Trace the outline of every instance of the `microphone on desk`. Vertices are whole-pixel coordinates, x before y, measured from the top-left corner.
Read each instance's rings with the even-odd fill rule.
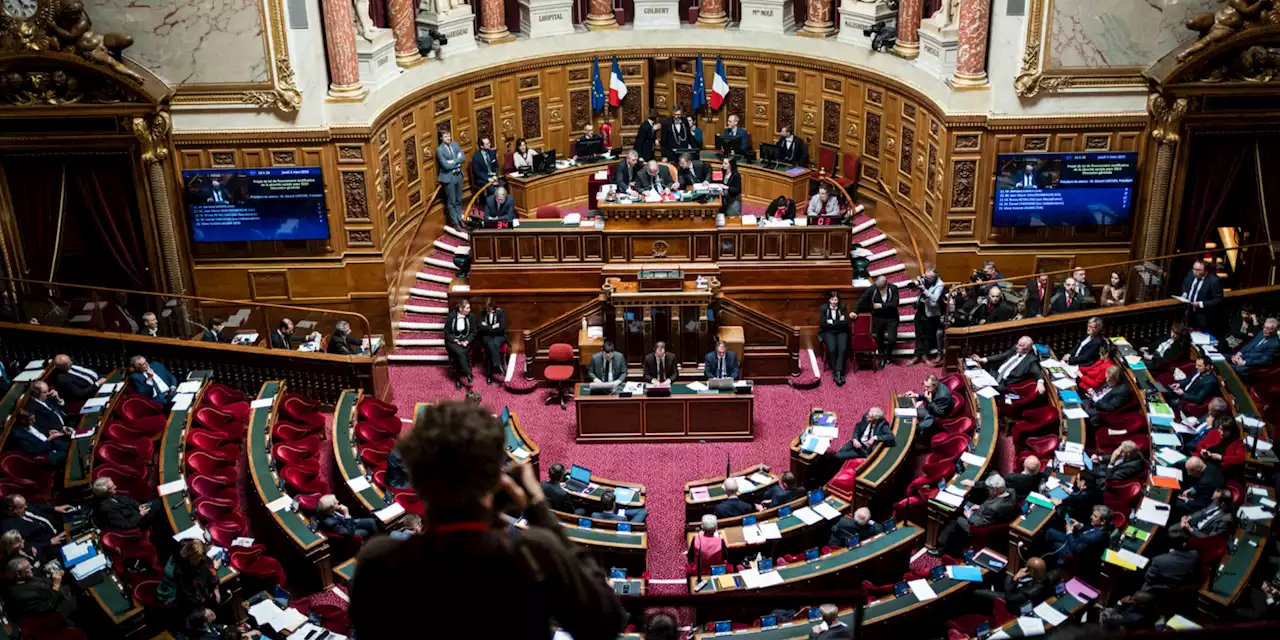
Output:
[[[704,439],[700,439],[698,444],[710,444],[715,448],[726,453],[726,458],[725,477],[727,478],[731,477],[731,455],[730,451],[718,445],[709,443]]]

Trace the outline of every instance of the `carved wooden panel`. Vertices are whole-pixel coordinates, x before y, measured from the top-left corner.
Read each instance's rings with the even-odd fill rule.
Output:
[[[603,238],[599,235],[588,235],[583,238],[582,249],[582,259],[589,261],[599,261],[603,259]]]
[[[478,86],[473,89],[473,100],[481,100],[490,97],[492,94],[492,85],[489,83],[485,83]]]
[[[347,246],[352,247],[370,247],[374,246],[372,234],[372,230],[366,229],[349,229],[347,232]]]
[[[880,157],[881,135],[881,114],[873,112],[867,112],[866,116],[864,140],[864,149],[867,156],[874,158]]]
[[[745,78],[747,74],[745,66],[735,65],[726,65],[726,76],[730,78]]]
[[[271,162],[272,166],[296,166],[296,155],[294,150],[272,150],[271,155]]]
[[[841,129],[841,103],[833,100],[823,100],[822,133],[821,139],[823,143],[835,146],[840,146]]]
[[[824,78],[823,90],[826,91],[839,94],[843,92],[843,82],[837,78],[829,78]]]
[[[582,260],[582,236],[567,234],[561,238],[561,244],[560,259],[563,261],[571,261],[576,262]]]
[[[570,91],[570,116],[569,125],[574,133],[581,131],[586,125],[592,121],[592,117],[589,90]]]
[[[609,236],[607,239],[607,252],[609,261],[624,261],[628,259],[628,238],[619,236]]]
[[[974,133],[968,134],[959,134],[955,136],[955,145],[954,149],[957,151],[971,151],[978,150],[980,146],[981,135]]]
[[[416,144],[416,136],[410,135],[404,138],[403,150],[404,152],[404,165],[406,181],[411,185],[420,179],[419,170],[418,150]]]
[[[677,83],[676,88],[676,105],[679,105],[687,113],[691,110],[692,100],[692,85],[683,83]]]
[[[719,254],[718,259],[725,260],[730,260],[737,257],[737,252],[738,244],[737,240],[738,234],[722,234],[720,239]]]
[[[926,168],[926,190],[930,192],[937,192],[937,187],[938,153],[938,149],[936,145],[930,143],[928,151],[928,156]]]
[[[234,151],[210,151],[211,168],[233,167],[237,165]]]
[[[801,258],[805,257],[804,249],[805,239],[805,234],[786,233],[782,234],[784,258]]]
[[[760,233],[745,233],[740,235],[741,245],[740,257],[743,259],[757,259],[761,257]]]
[[[897,185],[897,193],[905,198],[910,198],[911,192],[911,185],[909,180],[900,180]]]
[[[776,93],[775,102],[775,110],[776,114],[775,127],[779,130],[784,126],[789,126],[794,133],[796,130],[795,115],[796,107],[796,95],[793,93],[781,91]]]
[[[866,94],[866,101],[871,104],[883,105],[884,99],[883,91],[879,89],[871,87],[867,87]]]
[[[1042,136],[1023,136],[1023,150],[1028,151],[1046,151],[1048,148],[1048,136],[1040,135]]]
[[[538,259],[545,262],[560,261],[562,257],[559,250],[559,237],[552,235],[545,235],[543,236],[538,236],[539,252]]]
[[[380,160],[379,179],[380,201],[384,206],[394,201],[394,194],[392,184],[392,179],[390,165],[390,160],[388,155],[383,155]]]
[[[731,87],[725,101],[723,107],[725,114],[735,114],[739,115],[743,125],[746,125],[746,89],[739,87]]]
[[[523,91],[538,88],[540,84],[540,78],[538,74],[530,74],[532,75],[521,76],[518,81],[519,89]]]
[[[957,218],[948,221],[948,227],[947,236],[961,236],[972,235],[973,231],[973,218]]]
[[[796,84],[796,72],[789,70],[784,70],[780,69],[776,71],[776,82],[781,84],[794,85]]]
[[[693,75],[695,73],[694,66],[694,61],[686,59],[676,61],[674,66],[677,73],[689,75]]]
[[[533,262],[538,260],[538,237],[534,236],[518,236],[516,243],[516,260],[520,262]]]
[[[868,180],[875,181],[879,175],[879,168],[872,164],[864,164],[860,170],[862,175],[866,177]]]
[[[620,106],[622,118],[622,122],[624,126],[638,126],[644,121],[644,115],[642,112],[642,92],[638,89],[628,91]]]
[[[476,109],[475,116],[476,137],[477,143],[482,138],[487,137],[497,146],[497,141],[494,137],[494,111],[492,106]]]
[[[501,236],[495,240],[493,254],[497,262],[504,263],[509,263],[516,262],[516,256],[517,252],[516,245],[517,236]]]
[[[762,233],[762,242],[761,257],[768,259],[773,258],[781,259],[783,256],[782,235],[777,233]]]
[[[904,126],[901,131],[901,144],[899,148],[899,159],[898,166],[900,172],[909,176],[912,170],[912,164],[914,149],[914,130]]]
[[[357,144],[340,144],[338,147],[338,163],[358,163],[364,161],[364,149],[363,145]]]
[[[902,108],[902,114],[903,118],[910,120],[914,120],[916,117],[916,107],[909,103],[903,101]]]
[[[576,68],[568,70],[568,78],[570,82],[575,82],[588,81],[590,78],[590,72],[589,68]]]
[[[952,177],[951,209],[972,209],[975,205],[975,183],[978,160],[953,160],[951,173]]]
[[[536,139],[542,137],[540,97],[527,97],[520,100],[520,116],[522,137],[526,139]]]
[[[291,297],[287,270],[253,270],[248,272],[249,278],[249,287],[252,299],[257,300],[286,300]]]
[[[369,220],[369,211],[365,175],[364,170],[355,170],[341,172],[343,193],[345,208],[345,219],[350,221]]]
[[[435,100],[434,109],[436,114],[440,114],[449,111],[451,108],[450,96],[445,95]]]
[[[1085,151],[1105,151],[1110,150],[1110,145],[1111,135],[1085,135]]]
[[[713,261],[715,258],[714,253],[714,237],[709,234],[700,234],[693,237],[693,244],[692,259],[696,261]]]

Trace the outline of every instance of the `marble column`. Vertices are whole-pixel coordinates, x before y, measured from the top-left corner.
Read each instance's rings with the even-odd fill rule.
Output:
[[[618,29],[617,20],[615,16],[613,6],[611,0],[589,0],[588,10],[588,14],[585,25],[590,30]]]
[[[504,0],[480,0],[481,23],[479,34],[480,39],[489,44],[496,44],[515,40],[514,36],[510,33],[506,25],[505,6]]]
[[[354,21],[354,11],[352,3],[346,0],[323,0],[322,5],[330,80],[329,97],[337,99],[362,99],[366,92],[360,80]]]
[[[806,37],[825,38],[830,36],[834,33],[833,8],[833,0],[808,0],[806,20],[804,25],[798,34]]]
[[[696,26],[702,28],[725,28],[728,23],[725,0],[701,0],[698,18]]]
[[[952,85],[958,87],[976,87],[988,85],[988,81],[985,66],[989,37],[991,0],[961,0],[958,14],[958,42],[957,65],[951,81]]]
[[[904,58],[913,59],[919,56],[919,30],[921,23],[922,6],[923,0],[900,0],[898,11],[898,26],[896,42],[894,51]]]
[[[390,23],[395,39],[395,52],[397,64],[402,67],[412,67],[424,61],[418,50],[417,37],[417,30],[415,22],[416,4],[415,0],[389,0]]]

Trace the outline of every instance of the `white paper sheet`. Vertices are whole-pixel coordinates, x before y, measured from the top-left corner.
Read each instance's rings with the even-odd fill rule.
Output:
[[[275,513],[283,510],[292,505],[292,498],[288,494],[270,502],[266,506],[270,512]]]
[[[838,428],[834,426],[815,426],[811,428],[811,434],[817,437],[824,438],[838,438]]]
[[[747,493],[755,490],[756,488],[755,484],[743,477],[733,477],[738,487],[740,493]]]
[[[765,485],[772,483],[774,480],[773,478],[760,472],[756,472],[751,475],[749,479],[759,487]]]
[[[1182,470],[1173,467],[1158,465],[1156,468],[1156,476],[1173,478],[1179,481],[1183,481],[1183,474]]]
[[[1115,553],[1122,559],[1132,564],[1139,569],[1146,567],[1149,562],[1149,558],[1125,549],[1118,549]]]
[[[686,385],[688,389],[697,392],[707,391],[709,388],[704,383],[700,382],[693,382]]]
[[[267,407],[271,407],[274,402],[274,398],[264,398],[253,400],[250,404],[251,409],[255,409]]]
[[[1084,466],[1083,457],[1081,453],[1069,451],[1055,451],[1054,454],[1057,461],[1067,465],[1082,467]]]
[[[190,527],[174,535],[173,539],[178,542],[190,539],[197,540],[205,540],[205,533],[199,524],[195,524]]]
[[[1181,445],[1181,439],[1174,433],[1157,432],[1152,434],[1151,441],[1153,445],[1158,446],[1176,447]]]
[[[1238,514],[1241,518],[1252,521],[1261,520],[1265,520],[1273,518],[1272,514],[1265,510],[1260,506],[1250,506],[1239,509]]]
[[[198,392],[203,382],[199,380],[190,380],[180,383],[177,387],[177,393],[193,393]]]
[[[770,571],[759,574],[759,581],[762,588],[778,585],[783,583],[783,579],[781,575],[776,571]]]
[[[1084,409],[1076,407],[1072,407],[1064,410],[1063,415],[1068,419],[1087,419],[1088,414]]]
[[[1045,635],[1045,629],[1043,621],[1038,618],[1029,616],[1022,616],[1018,618],[1018,626],[1026,637]]]
[[[1038,616],[1045,622],[1054,627],[1059,626],[1068,619],[1067,615],[1059,611],[1047,603],[1042,603],[1033,609],[1033,613]]]
[[[367,489],[371,486],[368,480],[365,476],[358,476],[347,481],[349,487],[353,493],[358,493]]]
[[[963,497],[968,494],[968,488],[967,488],[960,484],[950,484],[945,487],[945,491],[952,494]]]
[[[763,544],[766,539],[763,533],[758,525],[753,525],[751,526],[746,526],[742,528],[742,533],[744,541],[747,545],[752,545]]]
[[[78,564],[71,569],[71,573],[77,580],[81,580],[105,568],[106,566],[106,555],[100,554]]]
[[[1140,506],[1136,514],[1136,518],[1143,521],[1160,526],[1165,526],[1170,516],[1170,511],[1167,505],[1162,505],[1166,508],[1161,509],[1156,506],[1162,504],[1149,498],[1144,497]]]
[[[1076,386],[1075,382],[1069,378],[1058,378],[1053,381],[1053,385],[1059,389],[1064,390],[1072,389]]]
[[[19,374],[13,378],[14,382],[28,382],[38,379],[43,373],[43,369],[30,369],[32,370],[27,370]]]
[[[941,491],[936,494],[934,499],[944,504],[954,507],[959,507],[964,503],[964,498],[948,491]]]
[[[758,525],[766,540],[781,539],[781,532],[776,522],[768,522]]]
[[[894,416],[896,417],[913,418],[917,417],[917,412],[915,408],[895,408],[894,412]]]
[[[992,384],[981,388],[976,392],[980,397],[987,398],[993,398],[999,395],[999,393]]]
[[[33,360],[28,362],[24,368],[24,371],[28,370],[39,369],[43,369],[46,364],[46,360]]]
[[[238,537],[232,541],[232,547],[251,547],[254,543],[256,539],[249,537]]]
[[[375,516],[384,523],[389,522],[401,514],[405,512],[404,506],[397,502],[393,502],[392,504],[376,511],[375,512]]]
[[[111,400],[111,396],[98,396],[86,400],[82,406],[81,413],[88,413],[99,409],[107,404]]]
[[[1263,453],[1272,450],[1273,446],[1271,442],[1264,440],[1258,440],[1256,443],[1256,451],[1259,453]],[[1246,449],[1253,451],[1255,448],[1255,438],[1251,436],[1245,436],[1244,441]]]
[[[1270,495],[1268,491],[1264,488],[1259,486],[1249,486],[1247,492],[1248,495],[1255,495],[1266,496]]]
[[[803,521],[807,525],[811,525],[824,519],[814,511],[807,507],[803,507],[803,508],[793,511],[793,515]]]
[[[115,393],[123,387],[124,383],[122,382],[116,382],[114,383],[104,383],[98,390],[98,395],[107,395]]]
[[[960,460],[966,464],[979,466],[983,465],[986,461],[985,457],[980,456],[967,452],[963,452],[960,457]]]
[[[835,508],[824,502],[813,507],[814,512],[828,520],[840,518],[840,513]]]
[[[528,451],[522,447],[517,447],[511,451],[512,456],[519,460],[523,460],[527,458],[532,454]]]
[[[187,486],[184,478],[181,477],[176,480],[159,485],[158,492],[160,496],[165,496],[185,490]]]
[[[741,571],[737,574],[743,581],[745,588],[750,589],[760,588],[760,574],[755,568],[748,568]]]
[[[938,598],[926,579],[910,580],[908,584],[912,591],[920,602],[922,602]]]
[[[1155,456],[1167,464],[1172,465],[1187,459],[1185,455],[1173,448],[1161,448],[1156,451]]]
[[[182,393],[175,396],[172,411],[185,411],[189,409],[196,395],[192,393]]]
[[[256,622],[258,626],[263,626],[269,624],[272,620],[284,612],[270,599],[266,599],[254,605],[249,608],[249,614]]]
[[[306,622],[307,617],[293,608],[289,608],[279,615],[272,619],[269,625],[278,633],[286,630],[291,631],[299,627]]]

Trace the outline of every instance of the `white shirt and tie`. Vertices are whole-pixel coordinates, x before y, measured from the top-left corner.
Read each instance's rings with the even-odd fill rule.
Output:
[[[996,378],[998,382],[1003,382],[1006,377],[1021,363],[1026,356],[1026,354],[1019,353],[1012,356],[999,367]]]
[[[1092,336],[1086,336],[1081,342],[1073,353],[1074,356],[1078,357],[1086,346],[1092,340]]]
[[[1219,509],[1216,504],[1207,509],[1204,516],[1199,521],[1192,526],[1197,529],[1203,529],[1205,525],[1219,513]]]
[[[98,386],[97,382],[99,378],[98,374],[93,370],[77,365],[72,365],[68,372],[84,380],[95,387]]]
[[[465,316],[459,314],[455,322],[455,331],[460,334],[465,334],[467,331],[467,321]]]
[[[55,535],[60,533],[49,520],[28,510],[23,514],[22,520],[43,525],[49,529],[51,533]]]
[[[167,396],[170,389],[169,385],[159,376],[152,371],[147,371],[148,380],[148,384],[156,389],[160,396]]]
[[[717,374],[714,378],[723,378],[727,377],[726,372],[726,354],[718,354],[718,363]]]
[[[38,403],[58,418],[61,425],[65,428],[66,424],[63,413],[42,399],[31,398],[32,401]],[[28,427],[34,433],[39,435],[39,431],[33,427]]]
[[[1033,173],[1023,173],[1022,185],[1023,187],[1032,188],[1036,187]]]

